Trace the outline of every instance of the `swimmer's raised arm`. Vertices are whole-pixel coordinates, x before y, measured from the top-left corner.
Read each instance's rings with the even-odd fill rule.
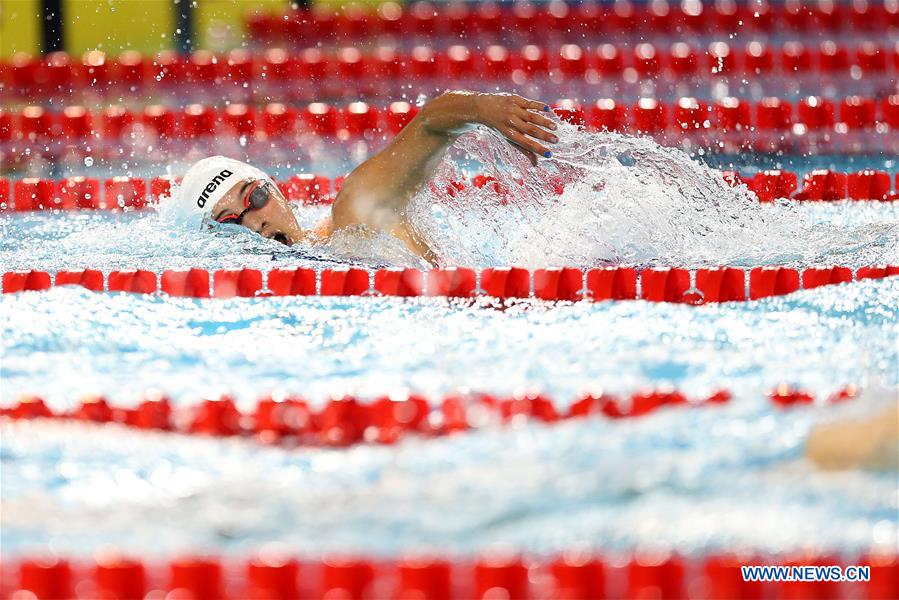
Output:
[[[536,155],[549,156],[550,152],[545,144],[558,141],[551,131],[557,127],[544,113],[550,110],[545,103],[510,94],[490,94],[459,91],[448,92],[425,104],[414,119],[395,137],[385,149],[356,168],[344,181],[332,208],[332,228],[339,229],[355,223],[386,231],[403,240],[410,249],[431,261],[434,257],[426,244],[412,233],[405,218],[405,208],[418,190],[429,181],[447,149],[459,135],[474,125],[481,124],[495,129],[536,162]]]

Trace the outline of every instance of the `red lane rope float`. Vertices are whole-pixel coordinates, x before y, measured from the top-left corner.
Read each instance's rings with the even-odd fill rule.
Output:
[[[362,52],[353,45],[326,51],[313,47],[293,51],[275,46],[257,54],[241,49],[220,56],[203,49],[187,55],[166,51],[148,57],[128,50],[115,59],[96,49],[79,57],[56,51],[40,59],[20,52],[0,65],[0,78],[10,99],[41,101],[66,97],[74,93],[111,97],[142,91],[184,97],[218,89],[240,98],[275,91],[295,97],[319,97],[332,91],[337,80],[363,94],[391,84],[404,72],[415,81],[432,80],[457,81],[483,77],[495,81],[548,79],[567,82],[626,81],[634,74],[642,80],[676,79],[696,84],[720,79],[753,79],[762,84],[767,77],[794,80],[816,75],[853,89],[852,83],[884,80],[883,90],[891,89],[886,80],[899,71],[899,44],[880,39],[860,40],[848,45],[839,40],[822,40],[808,45],[796,40],[773,46],[757,38],[743,44],[715,41],[699,47],[680,41],[662,45],[642,41],[636,44],[612,43],[605,37],[547,46],[521,42],[510,47],[496,44],[496,38],[488,40],[483,49],[457,44],[434,50],[431,40],[406,52],[393,46],[381,46]],[[299,77],[309,84],[301,91],[289,85]]]
[[[0,176],[0,212],[91,210],[138,210],[150,207],[160,199],[170,194],[172,185],[180,179],[161,175],[148,180],[143,178],[119,176],[104,180],[90,177],[76,176],[57,180],[29,177],[11,181]],[[899,172],[894,177],[884,171],[866,170],[850,173],[821,169],[811,171],[799,177],[797,173],[784,170],[765,170],[751,176],[729,171],[723,171],[724,178],[733,185],[743,183],[763,202],[772,202],[778,199],[790,199],[800,201],[896,201],[899,197]],[[339,190],[344,177],[340,176],[333,179],[317,174],[298,174],[276,183],[289,201],[305,205],[323,205],[331,203]],[[483,187],[492,179],[477,174],[471,181],[454,182],[452,194],[468,185]],[[555,191],[560,194],[565,190],[560,184]]]
[[[371,271],[360,268],[341,268],[318,271],[308,268],[274,269],[266,272],[250,268],[209,271],[204,269],[166,270],[159,274],[144,270],[113,271],[106,274],[96,270],[58,271],[54,276],[44,271],[13,271],[2,274],[3,293],[47,290],[54,286],[79,285],[93,291],[125,292],[199,298],[302,296],[418,297],[423,296],[455,298],[491,297],[502,300],[531,298],[550,301],[570,301],[641,300],[695,305],[750,300],[789,294],[798,290],[899,275],[899,265],[872,265],[853,270],[842,265],[799,269],[780,266],[766,266],[750,268],[723,267],[702,269],[609,267],[583,270],[576,268],[553,268],[530,270],[514,267],[482,269],[446,268],[423,271],[409,268],[390,268]]]
[[[619,2],[608,4],[585,2],[514,3],[507,7],[497,3],[451,3],[445,6],[420,1],[403,6],[391,3],[375,9],[365,9],[357,5],[342,11],[321,6],[305,10],[254,13],[247,18],[246,25],[251,41],[266,45],[288,41],[304,44],[375,40],[378,36],[403,34],[415,37],[456,39],[490,35],[513,39],[538,31],[550,36],[577,39],[604,37],[632,37],[639,31],[641,36],[731,33],[737,31],[765,35],[775,34],[792,35],[822,32],[886,33],[899,27],[899,7],[889,0],[846,4],[830,2],[798,2],[794,3],[672,2],[663,0],[646,4]]]
[[[339,106],[317,101],[298,107],[269,102],[258,110],[250,105],[235,103],[223,109],[203,104],[190,104],[181,109],[154,104],[137,111],[114,104],[96,112],[81,106],[68,106],[58,112],[35,105],[15,111],[0,108],[0,142],[12,149],[22,146],[39,150],[44,146],[91,141],[116,146],[126,143],[138,148],[142,143],[156,145],[161,141],[243,137],[262,141],[306,135],[328,138],[377,138],[386,134],[395,135],[415,116],[418,108],[402,100],[381,108],[362,101]],[[562,119],[591,129],[650,134],[674,141],[689,139],[697,143],[703,141],[702,134],[731,134],[722,141],[732,144],[744,143],[764,150],[764,144],[796,145],[813,149],[820,146],[846,146],[840,149],[850,152],[860,136],[892,143],[899,128],[899,94],[877,99],[860,95],[833,100],[811,95],[794,102],[772,96],[753,102],[731,96],[710,102],[692,97],[680,97],[669,102],[646,96],[634,101],[603,97],[588,105],[569,99],[561,99],[555,103],[555,111]]]
[[[666,551],[632,553],[624,558],[624,569],[610,568],[606,560],[621,553],[574,552],[548,557],[534,557],[518,554],[483,554],[467,560],[429,555],[409,555],[396,559],[341,555],[312,561],[264,549],[244,561],[208,555],[184,555],[165,560],[142,560],[108,551],[91,560],[72,560],[51,556],[18,558],[8,568],[8,590],[0,589],[6,598],[23,589],[38,600],[75,597],[74,589],[89,591],[88,596],[108,598],[136,598],[168,592],[196,599],[263,598],[274,600],[294,600],[298,598],[368,598],[377,597],[431,599],[468,598],[486,600],[490,598],[611,598],[616,588],[627,598],[657,598],[664,600],[685,598],[846,597],[846,591],[855,590],[854,597],[880,600],[893,597],[897,584],[897,555],[874,552],[851,556],[800,554],[770,556],[723,553],[689,557]],[[741,565],[832,565],[869,567],[870,581],[858,584],[834,582],[745,582],[741,574]]]
[[[408,436],[439,437],[458,432],[530,421],[548,423],[597,416],[613,419],[637,418],[664,408],[708,407],[731,402],[731,392],[719,390],[705,397],[691,400],[672,387],[640,391],[624,396],[605,393],[583,393],[565,409],[539,392],[521,392],[502,397],[485,394],[449,394],[437,403],[419,395],[383,396],[364,402],[353,396],[333,397],[317,408],[299,396],[275,394],[261,398],[250,411],[240,411],[230,396],[209,397],[192,406],[174,406],[165,395],[149,394],[133,407],[113,406],[103,396],[86,396],[70,411],[52,411],[39,396],[23,395],[13,404],[0,408],[0,415],[14,420],[59,419],[96,423],[112,423],[139,429],[224,437],[239,436],[265,443],[288,446],[343,447],[362,443],[393,444]],[[815,404],[814,396],[805,391],[782,384],[767,395],[773,406],[783,409]],[[855,386],[846,386],[825,400],[831,405],[855,398],[859,392]]]
[[[719,552],[688,556],[665,550],[632,552],[572,551],[549,556],[533,556],[517,553],[483,553],[467,559],[410,553],[396,558],[378,558],[356,554],[333,555],[314,560],[263,547],[257,554],[242,559],[205,555],[182,555],[161,559],[145,559],[107,550],[90,559],[69,559],[51,555],[18,557],[6,563],[0,597],[45,600],[92,597],[105,598],[183,597],[210,600],[245,598],[284,600],[323,598],[413,598],[421,600],[523,598],[657,598],[661,600],[713,598],[860,598],[870,600],[893,599],[899,586],[899,561],[896,554],[876,551],[846,555],[795,553],[773,555]],[[814,581],[764,582],[743,580],[741,565],[868,567],[869,582]]]

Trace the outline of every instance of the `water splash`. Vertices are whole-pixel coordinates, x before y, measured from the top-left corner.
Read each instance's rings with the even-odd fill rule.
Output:
[[[899,208],[892,203],[870,203],[845,208],[835,203],[760,205],[744,186],[730,187],[716,171],[679,150],[660,146],[650,139],[607,133],[589,133],[560,122],[553,158],[535,165],[492,130],[479,129],[460,138],[429,186],[413,199],[408,216],[419,235],[430,245],[443,265],[477,266],[516,265],[530,267],[617,264],[697,266],[727,264],[746,266],[769,264],[841,264],[854,267],[870,264],[899,262]],[[6,269],[144,269],[303,266],[322,268],[335,265],[427,267],[393,236],[356,227],[335,234],[330,240],[288,248],[237,227],[217,227],[209,231],[187,226],[173,204],[162,200],[159,210],[127,215],[91,214],[22,214],[0,218],[0,263]],[[325,214],[326,208],[293,207],[302,227],[312,229]],[[453,187],[473,171],[493,178],[484,187]]]
[[[414,198],[409,215],[417,232],[435,250],[442,263],[455,265],[588,266],[600,264],[681,265],[800,263],[805,265],[836,262],[853,265],[896,261],[899,244],[899,221],[840,228],[817,223],[790,201],[761,206],[745,185],[731,187],[718,171],[692,159],[680,149],[662,147],[651,139],[604,132],[591,134],[559,121],[558,138],[552,157],[535,165],[492,130],[480,128],[459,138],[455,152],[444,160],[432,185]],[[466,177],[458,163],[472,165],[489,179],[486,186],[453,186]]]

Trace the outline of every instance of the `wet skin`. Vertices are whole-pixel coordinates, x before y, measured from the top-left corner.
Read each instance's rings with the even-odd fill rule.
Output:
[[[331,219],[316,231],[327,236],[331,230],[359,224],[389,233],[403,241],[409,249],[433,263],[437,258],[423,239],[415,234],[406,217],[407,205],[419,190],[431,179],[446,151],[459,136],[474,125],[482,125],[495,129],[536,164],[538,156],[549,157],[551,153],[548,144],[556,143],[556,124],[548,118],[549,105],[512,94],[491,94],[457,91],[446,93],[426,103],[409,123],[383,150],[360,165],[346,177],[332,207]],[[291,244],[312,238],[315,234],[301,229],[282,195],[276,191],[272,200],[262,209],[248,211],[242,220],[242,224],[266,237]],[[218,220],[228,214],[240,214],[245,208],[242,191],[247,182],[239,182],[214,207],[212,217]]]

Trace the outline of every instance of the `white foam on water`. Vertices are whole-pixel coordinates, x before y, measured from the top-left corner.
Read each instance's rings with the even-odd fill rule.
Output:
[[[897,221],[848,227],[825,226],[814,221],[792,201],[762,206],[744,185],[730,186],[720,172],[697,161],[679,149],[663,147],[648,137],[635,137],[606,132],[590,133],[559,121],[558,143],[552,146],[552,158],[534,165],[494,131],[482,128],[462,136],[441,165],[433,186],[423,190],[413,201],[409,216],[420,236],[430,244],[443,264],[472,266],[516,265],[534,268],[548,266],[589,266],[608,263],[686,265],[798,263],[806,264],[894,262],[899,254],[899,225]],[[464,180],[463,163],[475,162],[477,171],[495,178],[503,190],[489,184],[480,189],[469,185],[450,196],[444,192],[454,181]],[[565,184],[561,195],[553,188]]]

